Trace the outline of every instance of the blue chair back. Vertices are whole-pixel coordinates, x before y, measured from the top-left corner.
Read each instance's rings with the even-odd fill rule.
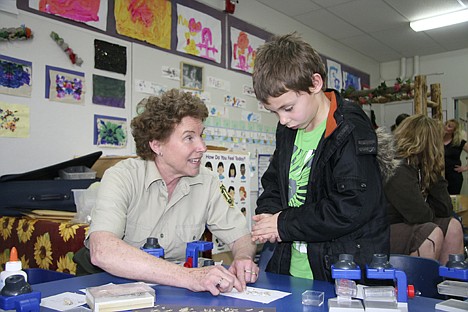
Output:
[[[435,260],[427,258],[417,257],[407,255],[391,254],[389,258],[389,262],[394,268],[405,272],[407,277],[408,285],[414,285],[415,291],[420,292],[421,296],[441,299],[445,299],[445,296],[439,294],[437,290],[437,284],[443,281],[443,279],[439,274],[439,262]]]
[[[270,243],[271,242],[268,242],[264,243],[260,256],[258,264],[260,271],[265,271],[267,265],[271,258],[275,248],[276,244]]]

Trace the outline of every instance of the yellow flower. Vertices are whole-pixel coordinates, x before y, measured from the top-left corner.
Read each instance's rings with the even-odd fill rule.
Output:
[[[66,273],[75,274],[76,274],[76,264],[73,260],[73,256],[74,254],[73,252],[69,252],[64,256],[66,257],[60,257],[57,263],[57,271]]]
[[[65,242],[72,238],[76,235],[76,230],[79,229],[80,226],[76,224],[62,222],[59,226],[59,231],[60,235],[63,239]]]
[[[8,249],[3,249],[5,250],[1,253],[0,254],[0,271],[3,268],[4,264],[8,261],[9,257],[9,249],[7,248]]]
[[[31,267],[29,265],[29,261],[30,260],[26,259],[25,255],[22,255],[20,259],[22,263],[22,269],[26,269]]]
[[[25,243],[31,239],[32,234],[34,231],[34,224],[38,221],[36,220],[20,219],[18,222],[17,228],[17,232],[18,238],[20,242]]]
[[[49,267],[52,263],[52,250],[51,246],[50,237],[48,233],[43,234],[45,235],[39,236],[38,236],[35,244],[34,245],[34,256],[36,263],[37,264],[39,268],[45,269],[49,269]]]
[[[15,220],[14,218],[6,217],[1,217],[0,219],[0,223],[1,229],[0,227],[1,233],[1,234],[4,240],[8,239],[11,235],[13,224]]]

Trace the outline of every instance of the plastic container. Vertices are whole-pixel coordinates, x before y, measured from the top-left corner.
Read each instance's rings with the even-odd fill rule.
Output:
[[[303,305],[322,306],[322,305],[324,301],[324,292],[309,290],[307,290],[302,293],[302,303]]]
[[[9,261],[6,262],[4,271],[0,272],[0,292],[3,287],[4,287],[5,283],[5,281],[9,276],[16,275],[22,275],[27,283],[28,277],[25,271],[22,270],[22,264],[20,260],[18,260],[18,256],[17,252],[16,247],[12,247],[10,251],[10,257]]]
[[[89,224],[91,221],[91,212],[95,205],[99,186],[99,182],[95,182],[87,189],[72,189],[74,202],[75,203],[77,214],[76,212],[75,216],[71,222],[76,223]]]
[[[445,280],[437,285],[437,287],[439,294],[453,296],[468,298],[468,283],[464,282],[458,281]]]
[[[59,174],[60,178],[68,180],[81,179],[95,179],[96,177],[96,171],[92,170],[89,168],[85,166],[71,166],[73,167],[68,167],[64,169],[59,170]]]

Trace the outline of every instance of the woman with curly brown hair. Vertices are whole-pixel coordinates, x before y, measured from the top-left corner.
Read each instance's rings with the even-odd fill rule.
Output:
[[[447,189],[447,182],[443,176],[444,168],[443,127],[439,121],[423,115],[413,115],[404,120],[395,131],[396,155],[401,161],[400,165],[386,183],[384,189],[388,202],[388,214],[391,225],[390,234],[390,249],[391,253],[405,254],[436,259],[443,265],[447,262],[449,254],[463,254],[463,234],[460,222],[452,217],[452,205],[450,196]]]
[[[137,110],[140,114],[132,120],[131,127],[139,159],[125,159],[106,171],[101,182],[95,207],[92,212],[92,220],[85,244],[89,249],[91,263],[113,275],[136,280],[187,288],[193,291],[209,291],[214,295],[231,291],[233,287],[242,292],[248,283],[257,281],[258,267],[253,261],[257,247],[252,242],[245,218],[239,209],[229,209],[229,205],[220,190],[221,186],[217,174],[201,165],[201,159],[207,149],[202,137],[204,129],[203,121],[209,116],[206,106],[196,96],[173,89],[166,92],[160,97],[152,96],[141,101]],[[206,227],[218,238],[228,244],[235,258],[229,270],[220,265],[197,268],[185,267],[173,262],[185,262],[187,243],[198,240],[202,237]],[[148,237],[156,237],[164,250],[164,259],[158,258],[140,250]]]

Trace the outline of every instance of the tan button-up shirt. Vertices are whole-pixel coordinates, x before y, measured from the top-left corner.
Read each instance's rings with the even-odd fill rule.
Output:
[[[179,181],[169,201],[166,186],[154,162],[137,159],[127,159],[106,170],[99,187],[96,205],[91,214],[92,219],[88,235],[93,232],[100,231],[112,232],[129,244],[139,248],[145,243],[148,237],[156,237],[165,251],[165,259],[172,261],[185,261],[185,255],[186,243],[200,239],[206,227],[218,238],[228,245],[241,237],[250,233],[245,218],[239,209],[231,208],[221,193],[219,180],[216,174],[201,166],[199,175],[192,177],[183,177]],[[88,246],[88,240],[84,243]]]

